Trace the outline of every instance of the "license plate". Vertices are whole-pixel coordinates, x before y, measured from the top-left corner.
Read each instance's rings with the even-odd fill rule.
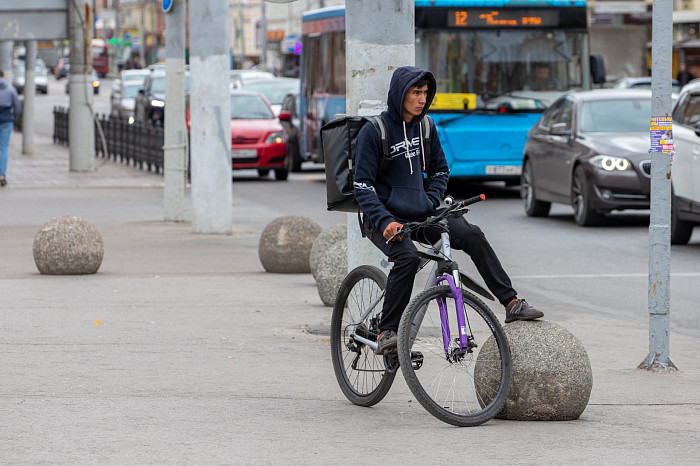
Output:
[[[231,155],[233,159],[252,158],[257,157],[257,151],[254,149],[241,149],[239,150],[233,150],[231,151]]]
[[[520,175],[522,170],[522,166],[510,165],[487,165],[485,168],[485,173],[488,175]]]

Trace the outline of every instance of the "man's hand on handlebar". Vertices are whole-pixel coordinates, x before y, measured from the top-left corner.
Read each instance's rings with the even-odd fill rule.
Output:
[[[396,236],[401,229],[403,225],[397,222],[391,222],[386,228],[383,233],[383,237],[389,241],[386,242],[393,241],[402,241],[402,236]]]

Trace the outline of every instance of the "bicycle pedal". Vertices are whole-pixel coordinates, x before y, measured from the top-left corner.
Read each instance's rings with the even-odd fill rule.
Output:
[[[398,356],[398,352],[394,349],[392,350],[387,350],[384,355],[384,362],[386,370],[391,373],[396,372],[400,366]]]
[[[421,368],[423,363],[423,356],[421,352],[413,352],[412,350],[411,355],[411,360],[412,366],[414,370],[417,370]]]

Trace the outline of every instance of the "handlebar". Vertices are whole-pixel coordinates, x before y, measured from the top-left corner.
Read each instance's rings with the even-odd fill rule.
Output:
[[[421,227],[434,224],[447,217],[456,217],[462,215],[467,211],[466,207],[486,199],[485,194],[481,194],[457,203],[449,196],[445,199],[445,203],[448,204],[445,210],[444,210],[437,215],[428,217],[427,219],[421,222],[406,222],[399,231],[386,241],[388,243],[399,237],[404,238],[410,235],[410,233]]]

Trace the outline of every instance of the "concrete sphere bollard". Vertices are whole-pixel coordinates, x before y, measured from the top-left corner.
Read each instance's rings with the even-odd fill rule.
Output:
[[[261,263],[267,272],[276,273],[309,273],[309,255],[312,243],[321,231],[321,227],[314,221],[308,217],[296,215],[288,215],[274,219],[264,229],[259,240],[258,252]]]
[[[324,230],[319,234],[313,242],[311,248],[309,258],[310,271],[316,281],[318,282],[317,270],[319,261],[330,247],[337,242],[342,241],[347,241],[347,223],[340,223]]]
[[[317,286],[319,295],[324,305],[330,307],[334,305],[337,294],[344,279],[348,272],[347,249],[347,241],[339,241],[329,247],[319,261],[317,269]]]
[[[584,347],[570,332],[563,327],[550,321],[537,321],[525,322],[519,321],[505,325],[504,330],[510,345],[512,358],[513,382],[509,396],[504,407],[496,417],[501,419],[550,421],[578,419],[587,406],[592,388],[592,372],[589,359]],[[497,381],[487,380],[490,363],[485,355],[495,348],[495,341],[491,336],[484,344],[477,359],[474,370],[476,379],[485,380],[483,390],[476,389],[489,403],[491,398],[487,393],[495,393]]]
[[[52,219],[41,228],[35,236],[33,246],[33,255],[36,266],[41,274],[56,275],[66,275],[93,274],[97,272],[102,262],[104,254],[104,244],[100,233],[93,224],[79,217],[67,215]]]

